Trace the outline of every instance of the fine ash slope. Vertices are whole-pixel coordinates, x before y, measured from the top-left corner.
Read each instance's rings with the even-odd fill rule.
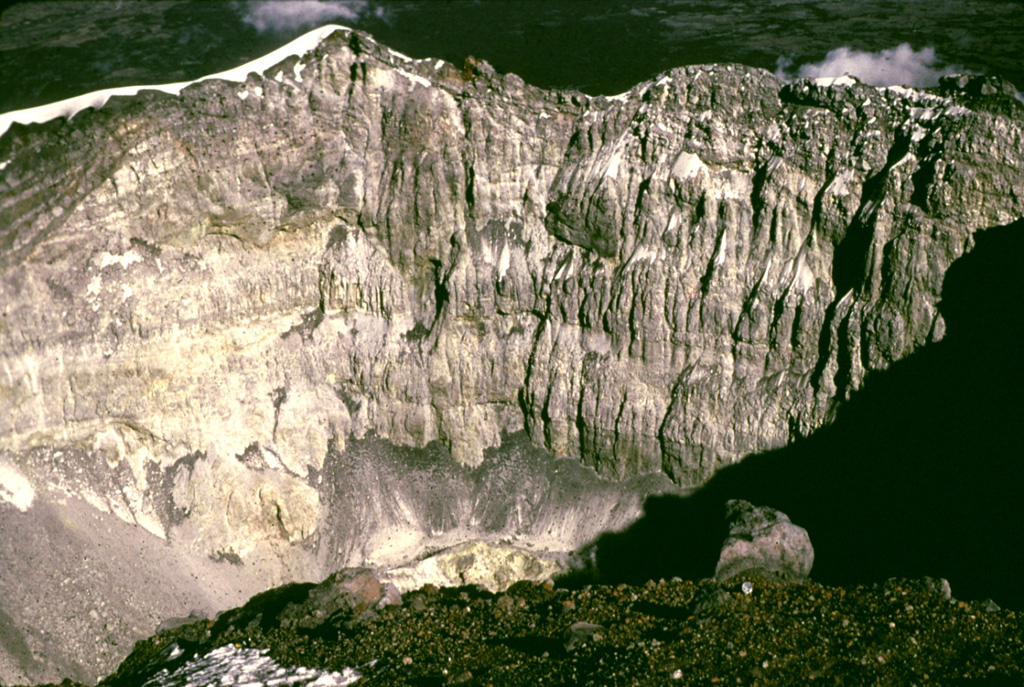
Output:
[[[863,380],[945,333],[937,306],[946,269],[973,245],[974,232],[1024,217],[1022,109],[987,80],[948,80],[943,94],[866,87],[852,80],[783,84],[766,72],[735,65],[680,68],[611,99],[542,91],[480,63],[411,60],[354,31],[339,29],[312,50],[238,83],[209,80],[170,94],[146,92],[73,117],[10,130],[0,140],[0,512],[7,580],[52,565],[54,596],[37,603],[3,588],[3,669],[20,681],[70,676],[93,680],[173,608],[216,610],[275,583],[316,579],[345,564],[393,564],[444,541],[476,535],[517,536],[565,551],[638,516],[643,494],[699,484],[748,453],[778,447],[823,425]],[[82,550],[101,554],[104,582],[68,583],[114,591],[129,560],[138,581],[156,570],[193,570],[173,593],[151,592],[131,610],[92,617],[80,594],[59,584]],[[610,484],[520,443],[492,454],[504,435],[524,430],[542,448],[623,481]],[[390,445],[435,448],[436,463],[407,478],[404,465],[422,460]],[[81,532],[76,510],[105,513],[110,537]],[[30,554],[9,542],[23,532],[43,532],[52,544]],[[85,647],[103,626],[117,646],[103,659]],[[150,548],[162,537],[164,556],[127,554],[133,536]],[[480,485],[489,460],[505,467],[497,486]]]

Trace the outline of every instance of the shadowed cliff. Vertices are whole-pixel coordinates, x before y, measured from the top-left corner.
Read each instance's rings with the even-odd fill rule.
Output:
[[[816,554],[812,578],[824,583],[841,584],[877,581],[893,576],[939,576],[949,578],[955,596],[967,599],[991,597],[1000,605],[1024,609],[1024,593],[1018,575],[1024,543],[1024,513],[1018,500],[1024,483],[1020,431],[1024,369],[1020,354],[1020,334],[1024,320],[1024,278],[1018,264],[1024,253],[1024,221],[978,233],[976,248],[949,268],[939,306],[948,328],[946,338],[869,377],[864,387],[839,411],[835,423],[786,448],[753,456],[717,474],[705,488],[688,498],[664,496],[647,500],[645,517],[623,533],[605,535],[596,544],[596,559],[602,582],[636,581],[676,575],[697,579],[711,575],[724,537],[724,501],[735,497],[780,509],[809,531]]]

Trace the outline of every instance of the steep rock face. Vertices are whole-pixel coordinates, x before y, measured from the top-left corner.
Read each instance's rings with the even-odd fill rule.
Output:
[[[849,79],[781,85],[765,73],[731,65],[678,69],[602,108],[592,106],[576,123],[566,159],[552,188],[547,227],[571,246],[559,245],[547,316],[541,324],[526,390],[527,420],[533,436],[556,451],[577,455],[606,475],[662,470],[682,484],[700,484],[717,468],[751,452],[777,447],[820,426],[871,370],[881,369],[944,333],[936,305],[945,269],[972,245],[972,232],[1020,217],[1024,178],[1015,162],[1021,138],[1020,109],[1015,119],[971,111],[948,98],[897,88],[875,89]]]
[[[952,80],[943,95],[864,86],[852,80],[783,84],[766,72],[739,66],[685,67],[611,99],[542,91],[480,63],[411,60],[359,33],[340,29],[312,50],[239,84],[206,80],[173,95],[150,92],[42,125],[12,128],[0,144],[0,507],[31,513],[33,499],[72,497],[144,528],[198,559],[263,566],[262,584],[317,578],[343,565],[395,564],[427,547],[477,533],[525,534],[566,550],[637,515],[641,494],[666,488],[663,474],[682,486],[701,484],[719,467],[818,428],[866,376],[944,334],[936,303],[947,267],[972,246],[972,232],[1024,216],[1022,110],[1013,100]],[[571,470],[533,475],[522,450],[491,471],[484,451],[523,428],[536,444],[625,482],[599,487]],[[375,435],[397,445],[442,447],[457,463],[408,471],[362,449]]]
[[[181,99],[158,94],[108,106],[45,132],[8,137],[2,210],[4,415],[0,429],[3,448],[44,481],[61,482],[156,532],[166,532],[185,510],[193,517],[211,501],[226,506],[235,528],[269,529],[299,541],[315,531],[318,495],[308,479],[321,468],[330,442],[342,450],[347,437],[372,431],[396,443],[419,446],[442,438],[460,462],[475,465],[504,432],[523,428],[518,399],[541,306],[531,277],[556,241],[543,229],[544,200],[578,109],[510,78],[471,80],[448,64],[411,64],[358,34],[341,32],[303,63],[293,58],[272,74],[241,86],[219,82],[198,83]],[[32,462],[30,450],[39,446],[73,446],[79,455]],[[77,471],[99,465],[104,476],[81,479]]]
[[[264,464],[297,483],[275,487],[302,507],[280,518],[288,539],[312,533],[316,496],[299,484],[321,467],[328,444],[372,431],[398,444],[421,445],[439,438],[462,464],[475,465],[504,432],[527,428],[536,442],[616,476],[664,471],[681,484],[700,484],[716,467],[818,427],[865,376],[943,333],[935,305],[945,268],[971,245],[971,232],[1021,216],[1020,119],[969,110],[948,97],[853,82],[782,84],[764,72],[737,66],[687,67],[612,99],[540,91],[482,67],[409,60],[356,33],[339,31],[313,52],[241,84],[201,82],[178,96],[146,95],[8,136],[3,140],[3,280],[4,448],[21,456],[37,446],[80,446],[84,463],[105,462],[124,489],[132,516],[165,531],[171,511],[146,500],[151,482],[171,481],[185,498],[182,457],[200,455],[222,479]],[[263,517],[248,511],[235,514],[241,523]]]

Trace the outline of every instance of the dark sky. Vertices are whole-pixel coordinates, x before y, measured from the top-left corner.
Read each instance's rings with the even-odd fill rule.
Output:
[[[1024,88],[1024,3],[1019,0],[936,1],[932,0],[591,0],[290,0],[275,2],[184,0],[120,1],[49,1],[16,2],[0,14],[0,112],[29,107],[108,87],[187,80],[230,68],[262,55],[322,23],[341,23],[368,31],[384,43],[414,57],[440,57],[459,64],[469,55],[488,60],[500,71],[512,71],[538,86],[576,88],[592,94],[616,94],[671,67],[704,62],[740,62],[775,70],[780,59],[792,61],[791,75],[802,65],[824,62],[831,51],[845,47],[853,51],[843,65],[871,71],[898,60],[924,85],[937,73],[954,68],[1003,75]],[[903,53],[884,53],[906,43]]]

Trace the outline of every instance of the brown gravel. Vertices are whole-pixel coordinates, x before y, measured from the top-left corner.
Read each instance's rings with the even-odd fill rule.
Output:
[[[744,595],[740,585],[677,580],[653,582],[640,586],[593,586],[577,590],[558,589],[552,584],[518,583],[503,594],[494,595],[477,588],[441,589],[429,587],[405,595],[402,605],[331,616],[311,629],[283,629],[274,619],[288,596],[305,593],[296,585],[227,620],[205,621],[142,641],[106,685],[137,685],[156,670],[152,659],[172,642],[202,651],[229,643],[267,649],[279,663],[333,669],[355,666],[366,676],[361,685],[602,685],[795,685],[810,684],[897,685],[957,684],[1024,685],[1024,625],[1018,612],[998,609],[992,602],[965,602],[946,598],[932,581],[891,579],[884,584],[846,588],[827,587],[811,582],[792,586],[764,579],[752,579],[753,591]],[[565,648],[570,627],[577,622],[602,626],[583,630],[572,651]]]

